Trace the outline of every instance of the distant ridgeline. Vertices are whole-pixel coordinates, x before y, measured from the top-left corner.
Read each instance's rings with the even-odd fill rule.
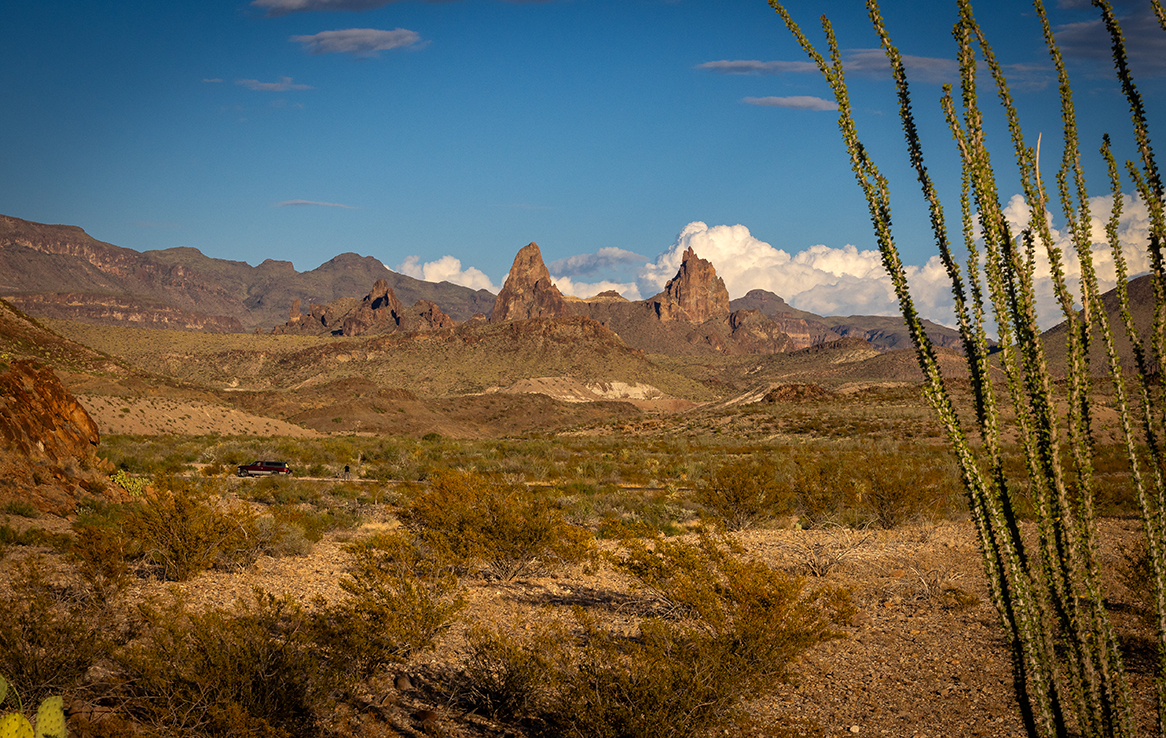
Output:
[[[348,336],[404,332],[449,330],[462,323],[581,316],[594,320],[619,335],[628,346],[650,353],[685,354],[776,354],[846,337],[862,338],[881,351],[911,348],[901,318],[880,316],[824,317],[794,309],[775,294],[757,289],[732,302],[712,264],[688,249],[677,272],[660,293],[642,301],[629,301],[611,291],[584,300],[563,296],[553,283],[536,243],[521,248],[499,295],[451,284],[426,282],[393,272],[375,258],[344,253],[308,272],[296,272],[290,262],[267,260],[258,266],[208,257],[192,247],[140,252],[95,240],[77,226],[45,225],[0,215],[0,296],[30,315],[99,324],[216,332],[264,332]],[[940,346],[959,347],[958,333],[925,320],[929,335]]]

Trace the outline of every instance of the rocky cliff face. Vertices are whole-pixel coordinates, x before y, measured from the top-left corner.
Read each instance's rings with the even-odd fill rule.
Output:
[[[180,264],[166,264],[152,259],[149,255],[96,240],[77,227],[39,224],[0,215],[0,252],[5,252],[6,261],[28,259],[20,251],[25,249],[55,257],[71,257],[89,267],[84,282],[105,282],[122,287],[118,292],[139,297],[147,296],[180,310],[210,316],[234,317],[237,321],[246,311],[236,296],[195,270]],[[62,286],[71,287],[70,282],[61,280],[68,275],[63,273],[52,278],[53,286],[38,285],[26,280],[20,286],[5,285],[6,291],[35,292],[59,292]],[[52,263],[67,271],[67,262],[59,258]],[[96,288],[102,285],[86,285]]]
[[[166,304],[149,302],[129,295],[107,295],[80,293],[43,293],[28,295],[12,295],[6,299],[22,311],[42,317],[70,320],[94,324],[208,332],[243,332],[244,328],[238,319],[229,316],[211,315],[189,311]]]
[[[536,244],[533,242],[520,250],[516,256],[506,281],[495,302],[490,322],[535,318],[550,318],[572,314],[558,288],[553,283]]]
[[[727,318],[730,312],[728,293],[723,280],[717,275],[711,262],[699,258],[690,247],[684,254],[677,275],[665,285],[664,291],[650,300],[653,304],[657,315],[661,321],[666,322],[682,320],[699,324],[714,318]]]
[[[96,459],[95,450],[100,438],[97,425],[85,410],[63,386],[51,369],[31,361],[17,361],[0,375],[0,501],[28,500],[44,512],[71,512],[78,498],[107,486],[98,481],[102,475],[98,469],[106,463]]]
[[[0,215],[0,295],[48,295],[65,292],[86,294],[95,305],[112,295],[142,303],[128,312],[121,308],[98,313],[92,322],[111,322],[118,314],[136,319],[123,325],[157,324],[176,329],[188,323],[203,331],[196,316],[235,318],[246,331],[282,322],[293,299],[303,298],[303,304],[326,304],[359,293],[376,280],[384,277],[404,305],[423,300],[441,305],[443,312],[460,320],[489,309],[495,303],[495,294],[446,283],[435,284],[392,272],[374,258],[345,252],[307,272],[296,272],[291,262],[268,260],[254,267],[244,262],[211,258],[188,246],[141,252],[98,241],[76,226],[40,224]],[[64,317],[50,299],[26,303],[35,316]],[[205,322],[210,330],[227,329],[228,322]],[[88,312],[75,309],[72,319],[91,320]],[[164,316],[155,306],[166,306],[171,313]],[[38,312],[41,308],[56,310],[54,315]]]

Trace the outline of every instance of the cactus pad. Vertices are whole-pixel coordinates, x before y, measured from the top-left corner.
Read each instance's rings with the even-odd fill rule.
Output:
[[[0,704],[2,704],[7,694],[8,689],[8,685],[5,679],[0,675]]]
[[[63,698],[59,696],[53,696],[42,701],[38,709],[36,724],[35,738],[66,738],[66,727],[63,706]]]
[[[18,713],[10,713],[0,719],[0,738],[35,738],[32,727],[26,718],[22,715]]]

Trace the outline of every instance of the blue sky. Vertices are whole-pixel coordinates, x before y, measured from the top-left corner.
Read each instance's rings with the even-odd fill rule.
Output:
[[[0,46],[1,119],[0,212],[33,221],[79,225],[99,239],[140,251],[190,245],[213,257],[243,260],[286,259],[305,271],[344,251],[368,255],[413,275],[498,289],[518,248],[536,240],[563,291],[584,296],[614,286],[630,297],[647,297],[674,272],[684,247],[692,246],[724,275],[733,298],[756,286],[770,289],[803,308],[831,314],[892,312],[863,201],[850,173],[824,86],[774,12],[762,0],[714,2],[650,0],[555,0],[548,2],[369,0],[222,0],[111,3],[45,0],[7,8],[5,43]],[[933,246],[902,148],[892,84],[872,50],[878,44],[855,0],[787,4],[815,39],[822,38],[815,19],[824,12],[834,20],[846,52],[859,126],[895,186],[898,235],[907,262],[916,266],[928,314],[945,319],[943,291],[926,280]],[[938,112],[939,83],[952,79],[954,4],[894,1],[883,5],[891,34],[908,55],[930,164],[946,194],[956,192],[958,169]],[[1129,157],[1127,109],[1108,70],[1107,43],[1088,4],[1064,1],[1049,8],[1071,63],[1087,153],[1110,131]],[[979,18],[1013,76],[1027,129],[1058,139],[1056,88],[1030,5],[1002,1],[977,3]],[[1119,4],[1153,121],[1163,121],[1166,34],[1149,23],[1148,1]],[[1099,197],[1106,189],[1096,155],[1087,161]],[[1056,144],[1041,159],[1052,178]],[[1136,242],[1136,216],[1126,225]]]

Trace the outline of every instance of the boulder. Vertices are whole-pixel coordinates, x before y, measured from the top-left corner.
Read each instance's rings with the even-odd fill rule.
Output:
[[[95,452],[99,439],[98,427],[86,410],[61,383],[51,368],[29,361],[16,361],[0,377],[0,502],[15,500],[28,501],[42,511],[60,514],[71,513],[79,499],[104,493],[110,499],[125,499],[125,492],[103,479],[102,468],[109,469],[108,463],[97,458]]]

